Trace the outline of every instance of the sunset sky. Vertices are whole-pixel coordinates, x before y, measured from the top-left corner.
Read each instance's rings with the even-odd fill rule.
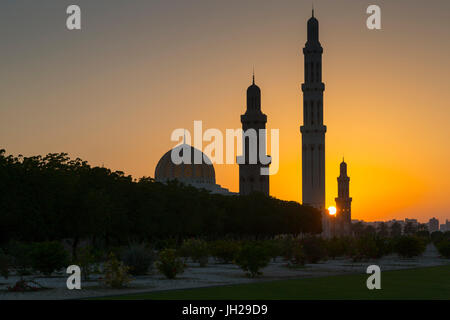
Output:
[[[254,65],[257,85],[262,89],[262,110],[268,117],[268,128],[280,129],[280,171],[270,178],[271,195],[281,199],[301,201],[301,138],[299,127],[302,123],[303,46],[306,40],[306,22],[311,14],[311,0],[231,0],[227,1],[205,0],[75,0],[42,0],[38,1],[8,0],[0,3],[0,89],[0,146],[9,154],[28,156],[53,152],[65,152],[88,161],[92,165],[101,165],[130,174],[134,177],[151,176],[160,157],[176,144],[169,139],[175,128],[193,130],[193,120],[202,120],[204,129],[215,128],[222,130],[240,127],[240,115],[245,112],[245,96]],[[327,127],[326,142],[326,206],[335,205],[339,165],[344,155],[348,166],[353,219],[378,220],[416,218],[423,222],[434,216],[443,223],[450,218],[450,61],[450,0],[398,0],[394,1],[314,0],[315,14],[320,24],[320,40],[323,47],[324,123]],[[217,184],[238,192],[238,165],[215,165]],[[66,30],[66,6],[77,3],[82,9],[82,31]],[[368,30],[366,9],[371,3],[381,6],[382,30]]]

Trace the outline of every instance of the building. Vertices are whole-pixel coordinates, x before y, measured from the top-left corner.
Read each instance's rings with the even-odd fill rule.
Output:
[[[169,181],[176,180],[184,184],[198,188],[207,190],[212,193],[228,195],[232,195],[233,193],[217,184],[215,178],[215,171],[211,161],[203,152],[189,145],[183,143],[165,153],[159,161],[155,169],[155,180],[159,182],[166,183]],[[172,159],[172,153],[183,159],[182,163],[176,165]]]
[[[322,227],[325,237],[329,232],[329,217],[325,207],[325,139],[326,127],[323,123],[323,94],[325,86],[322,80],[322,57],[323,49],[319,41],[319,22],[314,16],[314,9],[311,16],[307,23],[307,41],[303,49],[304,59],[304,83],[302,84],[303,100],[303,124],[300,128],[302,139],[302,201],[304,205],[310,205],[322,211]]]
[[[349,235],[351,232],[351,205],[352,199],[349,195],[349,183],[350,179],[347,174],[347,165],[343,159],[342,163],[340,165],[340,175],[337,179],[338,183],[338,196],[339,197],[335,198],[337,211],[335,219],[336,219],[335,233],[338,235]]]
[[[443,232],[450,231],[450,220],[449,222],[446,218],[446,222],[445,224],[441,224],[440,227],[440,231]]]
[[[242,161],[238,156],[239,170],[239,194],[244,195],[254,192],[260,192],[269,196],[269,174],[265,175],[261,174],[261,169],[268,168],[269,164],[262,164],[260,155],[267,157],[266,152],[266,143],[265,139],[266,135],[260,135],[258,131],[266,128],[267,116],[261,110],[261,90],[255,83],[255,78],[253,74],[253,81],[247,90],[247,105],[245,114],[241,115],[241,120],[243,132],[243,145]]]
[[[322,57],[323,49],[319,41],[319,25],[318,21],[314,16],[314,10],[312,16],[307,23],[307,41],[303,49],[304,59],[304,83],[302,84],[303,98],[303,124],[300,128],[302,136],[302,200],[303,204],[310,205],[321,210],[325,210],[325,140],[326,126],[323,125],[323,100],[324,84],[322,81]]]
[[[439,220],[434,217],[430,219],[428,223],[428,229],[430,233],[434,232],[439,231]]]

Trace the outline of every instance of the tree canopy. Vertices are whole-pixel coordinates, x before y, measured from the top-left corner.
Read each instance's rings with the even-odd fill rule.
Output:
[[[29,157],[6,155],[4,150],[0,150],[0,244],[11,240],[26,241],[41,241],[67,239],[73,239],[77,243],[80,239],[94,238],[117,244],[132,240],[146,240],[168,238],[179,239],[194,236],[214,238],[233,236],[269,237],[279,234],[321,233],[321,218],[318,210],[290,201],[283,201],[257,193],[246,196],[230,196],[211,194],[208,191],[181,184],[176,181],[163,184],[146,177],[136,180],[122,172],[100,167],[91,167],[87,162],[80,159],[72,159],[65,153],[54,153],[43,156],[35,156]]]

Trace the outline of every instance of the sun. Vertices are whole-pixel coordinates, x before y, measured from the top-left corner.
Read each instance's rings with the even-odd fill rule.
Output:
[[[337,210],[336,209],[334,206],[330,206],[328,209],[330,215],[335,215]]]

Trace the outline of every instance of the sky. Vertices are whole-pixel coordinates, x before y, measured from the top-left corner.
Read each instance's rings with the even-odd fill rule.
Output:
[[[70,0],[2,0],[0,4],[0,146],[9,154],[29,156],[54,152],[66,152],[96,165],[122,171],[135,177],[154,176],[154,169],[161,156],[176,144],[170,138],[172,131],[178,128],[193,130],[193,120],[203,120],[203,128],[235,129],[240,127],[240,115],[245,112],[245,95],[254,67],[257,85],[262,89],[262,110],[268,117],[267,128],[280,130],[280,167],[278,173],[270,177],[270,194],[279,199],[301,201],[301,145],[303,61],[302,49],[306,40],[306,23],[311,14],[311,1],[274,0],[127,0]],[[346,0],[314,0],[315,14],[320,24],[320,40],[323,47],[324,123],[327,127],[326,140],[326,206],[335,205],[339,164],[344,156],[348,166],[352,204],[352,218],[370,221],[411,218],[424,222],[433,216],[442,221],[450,218],[450,130],[449,85],[450,63],[450,2],[446,0],[419,1],[415,0],[380,1]],[[232,191],[238,191],[238,165],[215,165],[216,182]],[[66,27],[66,9],[72,3],[81,7],[82,31],[69,31]],[[366,9],[372,3],[381,7],[381,30],[368,30]]]

